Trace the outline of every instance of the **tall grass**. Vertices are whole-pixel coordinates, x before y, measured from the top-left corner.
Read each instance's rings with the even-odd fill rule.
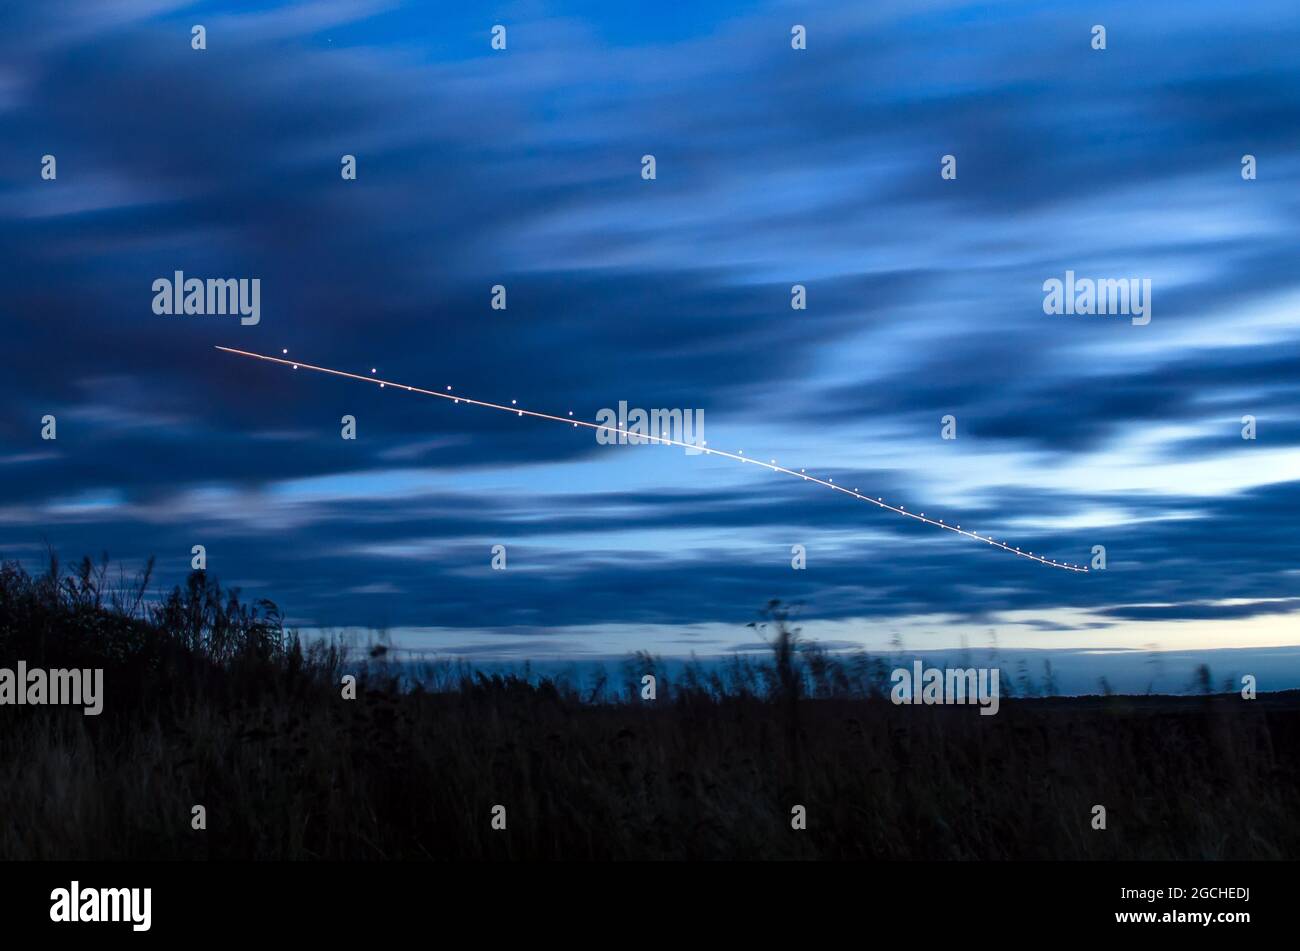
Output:
[[[583,685],[521,672],[491,675],[461,665],[434,663],[413,681],[383,653],[363,660],[329,644],[302,645],[269,601],[247,605],[199,572],[162,597],[148,595],[149,572],[111,583],[106,566],[85,563],[32,576],[15,564],[0,566],[0,666],[104,666],[107,696],[101,717],[83,717],[79,708],[0,707],[0,858],[522,859],[865,858],[1283,858],[1299,851],[1300,703],[1280,695],[1249,703],[1222,697],[1005,700],[997,717],[982,717],[971,707],[893,706],[883,693],[888,667],[880,657],[835,658],[800,640],[787,608],[773,602],[755,626],[773,647],[770,663],[740,657],[717,669],[687,668],[673,680],[650,654],[635,655],[601,685]],[[339,681],[346,672],[361,677],[357,700],[342,700]],[[659,675],[658,700],[640,700],[640,676]],[[1107,806],[1108,830],[1091,829],[1092,805]],[[489,810],[506,805],[508,828],[494,832]],[[208,829],[190,828],[194,804],[207,807]],[[807,808],[808,829],[790,828],[794,805]]]

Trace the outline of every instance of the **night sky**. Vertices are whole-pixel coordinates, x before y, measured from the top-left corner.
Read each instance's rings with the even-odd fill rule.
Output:
[[[755,641],[745,625],[770,598],[802,603],[804,633],[834,646],[998,644],[1033,648],[1258,647],[1299,644],[1300,332],[1300,8],[1293,2],[1179,3],[1177,16],[1131,3],[497,4],[94,2],[6,4],[0,23],[0,555],[38,567],[50,545],[67,561],[104,552],[130,570],[156,555],[160,585],[183,581],[198,543],[214,578],[275,602],[302,629],[387,628],[396,642],[480,658],[724,652]],[[591,432],[239,359],[216,344],[296,359],[586,420],[615,405],[703,409],[708,445],[779,461],[1065,561],[1088,565],[1094,545],[1106,546],[1107,570],[1078,574],[1050,569],[772,472],[661,446],[599,446]],[[1066,274],[1152,281],[1152,321],[1043,313],[1043,282]],[[261,318],[155,315],[151,283],[179,270],[192,277],[260,279]],[[807,26],[807,49],[791,49],[791,25]],[[807,287],[807,310],[791,309],[791,285]],[[339,438],[343,415],[356,416],[358,439]],[[1092,25],[1106,25],[1107,49],[1091,49]],[[806,546],[807,570],[791,569],[792,545]],[[341,156],[356,155],[357,179],[340,176]],[[507,27],[507,49],[490,48],[493,25]],[[40,438],[45,414],[57,417],[57,440]],[[940,177],[943,155],[957,157],[957,179]],[[207,49],[191,49],[193,25],[205,26]],[[943,416],[956,417],[957,439],[941,439]],[[507,569],[491,569],[496,544],[507,546]],[[57,179],[41,178],[45,154],[57,157]],[[496,284],[508,289],[506,310],[490,307]]]

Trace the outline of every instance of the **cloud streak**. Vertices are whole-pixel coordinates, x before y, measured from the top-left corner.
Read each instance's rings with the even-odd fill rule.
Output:
[[[801,12],[810,48],[789,50],[790,10],[777,5],[676,13],[578,3],[513,10],[508,51],[489,50],[489,22],[469,9],[434,22],[396,4],[280,4],[252,13],[231,5],[67,3],[0,13],[0,113],[8,130],[0,198],[0,296],[7,333],[0,385],[0,553],[33,557],[47,540],[67,556],[104,550],[132,562],[156,553],[165,581],[183,577],[193,543],[207,544],[214,573],[251,582],[303,624],[541,633],[586,654],[577,631],[617,630],[627,646],[681,650],[682,631],[709,624],[718,650],[746,639],[743,625],[770,596],[802,601],[808,630],[839,641],[855,623],[865,641],[892,623],[923,631],[935,616],[976,630],[1030,610],[1043,646],[1083,647],[1101,630],[1137,646],[1211,623],[1222,646],[1236,645],[1242,619],[1288,630],[1300,588],[1292,533],[1300,475],[1300,334],[1296,269],[1300,16],[1283,2],[1242,9],[1229,21],[1210,3],[1185,4],[1176,19],[1110,2],[1088,13],[1110,31],[1105,53],[1089,50],[1086,24],[1049,3],[830,5]],[[603,447],[586,435],[393,400],[377,390],[229,365],[214,345],[290,355],[584,418],[617,402],[704,410],[711,444],[810,471],[1023,547],[1083,563],[1104,544],[1108,570],[1065,578],[723,460],[683,460],[658,447]],[[152,314],[150,282],[174,272],[261,278],[263,319],[257,327]],[[1066,271],[1153,280],[1152,324],[1044,315],[1041,282]],[[191,23],[207,23],[209,50],[189,49]],[[59,418],[58,441],[38,438],[43,414]],[[490,570],[491,545],[507,545],[510,568]],[[343,414],[358,418],[357,442],[338,439]],[[339,178],[341,155],[357,155],[357,181]],[[45,153],[58,155],[58,181],[38,176]],[[807,286],[808,310],[790,310],[793,283]],[[1244,153],[1259,158],[1259,180],[1240,178]],[[489,308],[492,285],[508,287],[508,310]],[[957,180],[939,178],[941,155],[957,156]],[[640,180],[644,153],[657,155],[659,178]],[[807,547],[808,570],[790,569],[791,545]],[[958,439],[939,438],[943,415],[956,416]],[[1258,419],[1258,439],[1240,438],[1244,415]]]

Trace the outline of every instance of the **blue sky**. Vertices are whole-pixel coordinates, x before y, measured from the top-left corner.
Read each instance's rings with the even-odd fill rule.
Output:
[[[388,628],[399,642],[485,658],[729,651],[754,639],[744,626],[770,597],[801,603],[804,632],[834,646],[953,648],[964,642],[1039,649],[1258,648],[1297,644],[1300,403],[1300,151],[1300,10],[1290,3],[1156,5],[1028,3],[767,4],[507,3],[494,6],[383,3],[192,4],[132,0],[11,6],[0,14],[0,320],[0,555],[37,562],[49,543],[67,559],[104,551],[130,567],[155,554],[164,583],[184,577],[194,543],[207,546],[210,572],[252,596],[274,598],[302,628]],[[211,349],[220,344],[303,360],[586,419],[616,404],[703,409],[709,445],[771,457],[1063,560],[1086,563],[1095,544],[1107,547],[1108,570],[1082,576],[1046,568],[758,469],[662,447],[598,446],[591,433],[238,360]],[[153,314],[151,281],[173,273],[261,279],[262,322]],[[1065,274],[1152,280],[1152,323],[1043,313],[1043,281]],[[357,417],[359,439],[339,439],[341,415]],[[341,155],[357,155],[358,179],[340,179]],[[508,310],[489,308],[492,285],[508,287]],[[57,416],[58,440],[40,439],[42,415]],[[791,50],[791,25],[807,26],[808,49]],[[807,286],[807,310],[790,309],[793,283]],[[190,49],[191,25],[207,27],[207,50]],[[1090,49],[1092,25],[1107,26],[1107,50]],[[957,156],[957,180],[940,179],[942,155]],[[41,180],[42,155],[57,156],[58,179]],[[1258,180],[1242,180],[1242,155],[1257,156]],[[488,45],[495,23],[508,28],[506,51]],[[494,544],[507,546],[508,569],[490,569]],[[807,548],[807,570],[790,569],[793,544]],[[958,439],[939,438],[945,414],[957,417]],[[1241,439],[1242,416],[1257,417],[1258,438]],[[640,178],[645,153],[657,157],[657,179]]]

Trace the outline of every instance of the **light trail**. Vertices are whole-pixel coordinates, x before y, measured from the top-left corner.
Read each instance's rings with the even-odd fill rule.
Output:
[[[649,440],[660,444],[678,446],[756,466],[811,482],[910,519],[979,541],[1014,555],[1051,567],[1079,573],[1088,573],[1088,567],[1057,561],[1019,548],[932,517],[908,511],[902,506],[896,506],[845,487],[783,466],[744,455],[743,450],[736,453],[710,448],[705,444],[696,444],[624,429],[611,425],[594,423],[568,417],[554,415],[456,395],[448,387],[445,393],[379,378],[373,374],[369,376],[305,363],[299,361],[221,346],[216,346],[217,350],[243,357],[369,383],[384,388],[392,388],[460,403],[551,421]]]

